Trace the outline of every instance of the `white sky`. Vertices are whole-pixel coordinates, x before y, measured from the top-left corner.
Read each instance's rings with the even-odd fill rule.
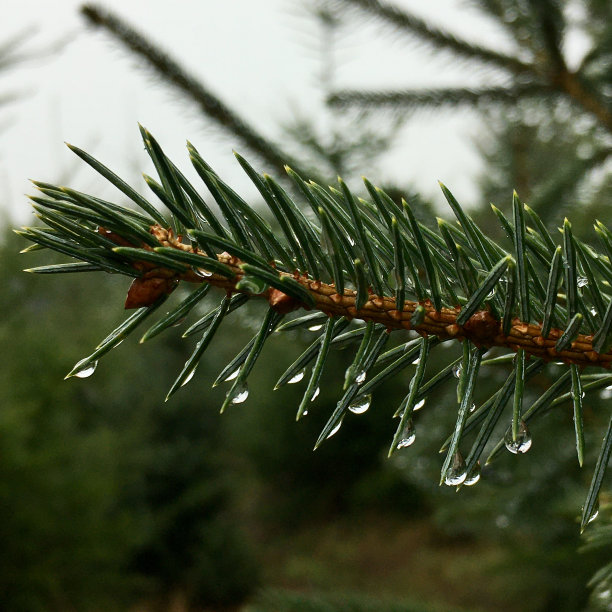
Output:
[[[25,94],[19,103],[0,109],[0,205],[15,222],[29,222],[29,207],[23,194],[31,191],[27,178],[67,183],[81,190],[104,190],[108,188],[64,147],[63,140],[83,147],[134,184],[142,184],[139,172],[150,169],[138,137],[137,121],[148,127],[181,169],[189,166],[183,143],[189,138],[211,164],[244,195],[255,194],[232,157],[232,147],[241,150],[239,141],[224,136],[169,87],[156,85],[152,76],[101,31],[87,29],[78,13],[78,0],[1,0],[3,19],[0,29],[0,42],[25,27],[38,29],[28,48],[37,48],[54,41],[71,40],[58,55],[22,66],[0,78],[0,92],[17,89]],[[105,0],[105,5],[132,23],[176,57],[228,103],[270,137],[280,136],[279,119],[289,121],[295,108],[307,115],[320,115],[321,96],[317,88],[317,75],[322,66],[312,49],[316,25],[301,18],[306,0],[182,0],[171,3],[166,0]],[[362,170],[376,183],[388,178],[402,184],[413,184],[425,195],[443,202],[436,183],[439,178],[467,205],[477,196],[475,177],[481,166],[473,141],[481,127],[476,117],[469,113],[425,113],[416,114],[407,124],[376,174],[366,167]],[[434,58],[418,44],[407,45],[378,27],[361,27],[350,30],[340,50],[339,83],[348,86],[436,86],[477,82],[477,77],[444,57]],[[501,37],[495,27],[454,0],[395,0],[400,4],[482,44],[499,45]]]

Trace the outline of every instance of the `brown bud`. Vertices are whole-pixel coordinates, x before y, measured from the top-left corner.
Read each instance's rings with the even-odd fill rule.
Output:
[[[463,326],[464,332],[472,339],[477,341],[488,342],[493,340],[499,332],[500,325],[498,321],[493,317],[489,311],[485,310],[481,310],[473,314]]]
[[[271,308],[272,308],[277,312],[281,314],[286,314],[301,307],[303,305],[299,301],[276,288],[269,288],[268,299]]]
[[[125,303],[125,309],[130,309],[148,306],[154,303],[165,294],[169,294],[176,288],[178,281],[174,278],[168,278],[152,277],[150,278],[138,278],[134,279],[129,289]]]
[[[448,335],[452,337],[458,336],[461,330],[460,326],[456,324],[450,324],[445,327],[445,330]]]

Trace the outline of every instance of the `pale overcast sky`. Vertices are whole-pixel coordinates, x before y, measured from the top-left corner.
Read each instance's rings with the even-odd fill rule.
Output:
[[[134,182],[138,182],[141,171],[150,169],[138,138],[137,121],[148,127],[182,169],[189,166],[183,143],[189,138],[218,171],[247,195],[253,194],[233,159],[232,148],[240,149],[240,144],[221,134],[175,91],[155,84],[155,79],[104,33],[86,28],[78,12],[78,0],[2,0],[3,14],[0,41],[26,27],[38,29],[28,48],[34,49],[55,41],[71,40],[58,55],[24,65],[0,78],[0,91],[17,90],[25,92],[21,101],[0,111],[0,205],[17,222],[29,222],[29,208],[22,194],[31,191],[27,178],[66,182],[82,190],[107,188],[63,146],[64,140],[81,146]],[[295,109],[313,116],[321,106],[321,97],[317,87],[317,74],[321,66],[311,46],[316,25],[302,17],[306,0],[181,0],[173,3],[156,0],[106,0],[103,5],[118,13],[169,51],[229,104],[258,126],[265,135],[279,136],[279,119],[289,120]],[[436,180],[443,180],[462,201],[469,205],[477,195],[475,178],[481,166],[473,142],[481,126],[474,114],[438,113],[420,113],[407,123],[381,169],[374,174],[366,167],[362,171],[377,183],[389,178],[399,183],[415,185],[422,193],[441,202]],[[380,27],[361,27],[349,32],[340,49],[339,83],[348,86],[435,86],[476,82],[477,78],[445,57],[434,57],[418,45],[407,45]],[[504,41],[495,27],[455,0],[397,0],[397,3],[484,44],[499,47]]]

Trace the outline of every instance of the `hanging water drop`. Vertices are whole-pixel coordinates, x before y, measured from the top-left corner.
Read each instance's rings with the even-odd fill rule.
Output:
[[[454,366],[453,367],[452,371],[455,378],[460,378],[462,371],[462,365],[459,363]]]
[[[515,441],[513,438],[512,431],[512,427],[508,428],[504,437],[504,442],[507,449],[514,454],[524,454],[532,447],[532,439],[530,434],[524,421],[519,422],[519,430]]]
[[[307,331],[315,332],[320,330],[323,326],[323,324],[316,324],[306,328],[309,330]]]
[[[464,480],[463,484],[467,486],[471,486],[475,484],[480,480],[481,474],[481,467],[480,462],[477,462],[471,469]]]
[[[471,413],[474,412],[476,408],[476,405],[473,401],[469,409],[470,414]]]
[[[98,365],[98,361],[92,361],[85,364],[71,375],[80,378],[86,378],[92,375],[96,369],[97,365]]]
[[[588,285],[588,280],[587,278],[582,276],[578,276],[577,279],[577,286],[578,288],[582,288]]]
[[[360,370],[362,371],[358,372],[355,378],[355,382],[358,384],[362,384],[366,379],[367,374],[365,370]]]
[[[597,315],[597,311],[595,307],[591,307],[590,310],[591,315],[595,316]]]
[[[237,368],[224,379],[224,382],[228,382],[234,380],[238,375],[240,371],[240,368]]]
[[[417,411],[421,409],[422,409],[425,404],[425,398],[423,398],[414,405],[413,410],[413,411]]]
[[[324,228],[321,234],[320,241],[320,245],[322,250],[326,255],[331,256],[334,254],[333,243],[325,228]]]
[[[348,407],[351,412],[355,414],[362,414],[367,411],[371,403],[372,398],[372,394],[365,394],[357,397]]]
[[[231,401],[232,404],[239,404],[244,402],[248,398],[249,392],[248,387],[246,381],[236,385],[232,392]]]
[[[449,486],[456,486],[462,484],[466,478],[466,465],[462,455],[457,451],[453,457],[453,459],[445,475],[444,483]]]
[[[196,275],[203,278],[208,278],[214,275],[213,274],[213,273],[201,268],[194,268],[196,267],[192,268]]]
[[[401,433],[401,436],[399,440],[396,445],[397,450],[411,446],[414,442],[416,438],[416,433],[414,425],[411,418],[406,423]]]
[[[327,440],[337,433],[341,426],[343,421],[343,418],[341,418],[331,431],[329,433],[326,437]]]
[[[320,392],[320,387],[317,387],[314,392],[312,396],[310,401],[312,402],[313,401],[317,398]]]
[[[401,282],[401,271],[394,267],[388,274],[386,278],[387,278],[387,283],[392,290],[394,290],[398,287]]]
[[[305,368],[303,368],[303,369],[299,371],[290,378],[287,382],[287,384],[294,384],[299,382],[304,378],[305,374]]]
[[[181,384],[181,387],[186,385],[193,377],[195,373],[196,369],[195,366],[189,373],[186,378],[185,378]]]
[[[599,499],[597,499],[589,517],[586,523],[587,525],[594,521],[598,516],[600,510]]]
[[[612,385],[610,385],[603,389],[600,393],[600,398],[603,399],[608,399],[612,398]]]

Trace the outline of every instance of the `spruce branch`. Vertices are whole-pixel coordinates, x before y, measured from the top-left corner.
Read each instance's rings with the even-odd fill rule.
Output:
[[[381,91],[342,90],[330,95],[329,102],[340,106],[355,105],[365,108],[388,108],[400,110],[467,106],[470,107],[495,104],[500,105],[515,104],[520,100],[527,98],[538,98],[551,95],[551,88],[535,82],[514,87],[464,88],[443,88]]]
[[[139,247],[117,247],[112,250],[131,259],[135,269],[148,269],[141,278],[171,279],[176,282],[206,283],[230,293],[244,293],[249,296],[267,300],[273,309],[290,312],[301,308],[314,309],[327,315],[373,322],[384,326],[388,330],[411,330],[423,335],[434,335],[441,340],[467,340],[484,347],[502,347],[513,351],[524,350],[527,354],[551,361],[560,361],[581,366],[591,365],[609,368],[612,363],[612,351],[600,353],[594,351],[594,334],[576,334],[576,321],[582,322],[582,314],[572,318],[567,329],[552,328],[545,339],[542,333],[542,324],[527,324],[518,317],[513,318],[509,332],[504,334],[500,322],[493,317],[488,309],[475,309],[495,287],[511,260],[510,255],[498,264],[464,307],[442,307],[437,310],[430,299],[421,302],[406,300],[399,309],[394,297],[378,295],[370,291],[364,304],[358,308],[358,290],[346,288],[340,295],[333,283],[328,284],[301,274],[284,272],[268,273],[265,269],[242,262],[239,257],[226,253],[217,255],[217,263],[173,237],[172,231],[152,225],[151,232],[161,245],[150,252],[146,244]],[[244,276],[248,273],[275,285],[259,293],[253,293],[250,286],[243,288],[239,286]],[[213,271],[216,263],[223,267],[223,274],[213,273],[206,275],[189,268],[189,264]],[[415,324],[414,316],[419,306],[425,310],[421,320]],[[239,252],[238,247],[226,245],[232,252]],[[193,236],[204,235],[197,232],[188,232]],[[184,252],[195,256],[187,259]],[[29,238],[27,229],[22,234]],[[27,270],[38,273],[38,268]]]
[[[533,66],[511,55],[501,53],[492,49],[470,42],[429,23],[413,14],[392,4],[375,0],[341,0],[341,4],[361,10],[385,24],[397,30],[407,32],[436,49],[446,49],[460,57],[476,61],[484,65],[488,65],[503,69],[513,74],[533,73]]]
[[[158,45],[148,39],[125,20],[111,11],[94,4],[84,4],[81,8],[81,13],[90,24],[103,29],[128,49],[143,59],[147,66],[166,82],[180,90],[182,94],[192,101],[210,118],[234,137],[239,138],[245,147],[258,156],[276,171],[282,171],[284,164],[288,163],[298,170],[298,163],[271,141],[265,137],[239,113],[232,109],[204,83],[189,72],[175,59]]]
[[[612,133],[612,109],[607,91],[609,87],[609,70],[604,69],[602,75],[587,71],[592,54],[588,53],[579,69],[571,70],[563,53],[563,38],[567,28],[566,17],[557,4],[546,0],[528,3],[529,23],[513,25],[510,30],[517,48],[528,49],[530,57],[527,62],[511,54],[504,54],[469,41],[444,30],[393,4],[376,0],[337,0],[345,7],[356,9],[392,28],[427,44],[436,50],[448,51],[456,58],[463,59],[476,66],[487,66],[494,69],[509,82],[507,86],[477,89],[463,88],[451,88],[412,90],[373,91],[349,89],[333,93],[329,98],[331,103],[341,107],[352,106],[367,108],[397,109],[486,104],[504,105],[517,103],[524,98],[536,98],[552,100],[561,97],[569,100],[583,111],[595,117],[608,133]],[[594,46],[592,57],[593,61],[610,47],[605,39]],[[501,10],[485,7],[484,11],[491,12],[499,19]]]
[[[508,250],[487,236],[444,185],[440,185],[458,223],[438,219],[438,233],[419,220],[406,200],[399,204],[364,178],[371,201],[357,196],[343,181],[326,189],[287,168],[287,173],[314,214],[314,221],[302,213],[299,202],[269,176],[258,172],[240,155],[237,160],[260,192],[283,236],[220,178],[189,144],[190,160],[213,197],[218,213],[168,158],[150,133],[141,127],[141,135],[159,176],[148,183],[170,213],[168,218],[100,162],[77,147],[69,147],[141,209],[136,211],[63,186],[34,182],[41,195],[32,197],[34,209],[46,226],[17,231],[37,247],[58,251],[76,261],[30,269],[33,273],[52,274],[103,270],[132,278],[124,308],[137,309],[88,356],[77,363],[68,376],[86,377],[93,372],[99,359],[154,314],[181,282],[197,285],[191,293],[144,332],[140,342],[148,341],[189,315],[213,287],[223,290],[221,304],[189,327],[183,336],[201,335],[166,399],[191,380],[202,357],[227,317],[253,299],[266,300],[269,306],[257,333],[222,371],[214,382],[232,381],[221,410],[248,399],[248,378],[271,333],[306,326],[323,332],[283,374],[276,387],[301,381],[308,366],[313,368],[297,416],[302,417],[316,398],[330,351],[341,344],[360,342],[344,379],[343,394],[319,437],[317,447],[337,431],[346,417],[367,411],[375,389],[419,360],[407,394],[395,414],[401,418],[389,454],[400,451],[414,442],[416,412],[431,392],[458,372],[456,426],[444,446],[447,452],[440,480],[452,486],[475,483],[479,476],[479,459],[513,397],[507,435],[489,453],[489,463],[504,446],[514,454],[527,452],[532,443],[526,424],[556,405],[572,403],[579,463],[584,461],[583,396],[612,384],[612,374],[590,369],[609,369],[612,363],[612,232],[599,222],[594,226],[604,249],[602,253],[575,236],[566,218],[557,244],[538,216],[514,194],[512,221],[494,206],[493,211],[510,239]],[[551,362],[568,368],[530,407],[523,402],[528,382]],[[514,363],[505,383],[488,399],[477,398],[476,385],[481,368]],[[448,341],[462,341],[464,356],[426,378],[427,365],[437,346]],[[404,330],[421,335],[383,351],[394,332]],[[475,428],[480,428],[465,462],[459,448]],[[588,495],[592,506],[604,477],[599,472]],[[300,309],[310,311],[283,323],[287,316]],[[502,348],[502,355],[485,356],[486,350]]]

